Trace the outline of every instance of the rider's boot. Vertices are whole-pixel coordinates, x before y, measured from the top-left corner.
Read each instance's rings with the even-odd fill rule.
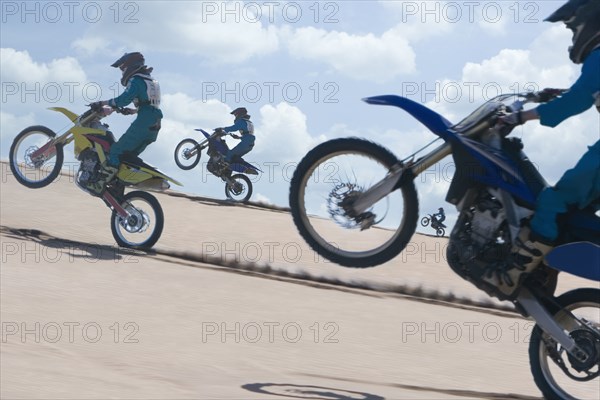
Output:
[[[554,246],[531,235],[529,227],[524,227],[520,232],[515,244],[511,251],[509,264],[503,269],[484,279],[489,283],[496,287],[499,292],[508,298],[513,298],[517,292],[523,279],[532,272],[539,266],[546,254],[552,250]]]
[[[105,189],[107,184],[114,179],[117,174],[119,169],[110,165],[105,161],[101,166],[101,170],[99,171],[100,177],[97,181],[88,184],[87,189],[94,194],[98,196],[102,195]]]

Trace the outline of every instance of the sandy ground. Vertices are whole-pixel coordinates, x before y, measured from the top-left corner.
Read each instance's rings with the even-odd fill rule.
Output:
[[[365,270],[350,270],[322,260],[303,243],[287,213],[160,194],[156,194],[165,212],[165,230],[153,254],[116,249],[109,227],[109,211],[100,202],[79,190],[66,175],[44,189],[32,190],[19,185],[3,162],[0,204],[2,260],[0,284],[2,335],[0,365],[0,394],[2,398],[67,398],[71,399],[126,398],[264,399],[277,398],[343,399],[540,398],[530,375],[527,354],[527,338],[533,324],[513,314],[431,300],[447,294],[483,301],[487,297],[452,273],[444,259],[445,240],[416,234],[406,251],[388,264]],[[405,285],[406,291],[419,287],[430,293],[425,296],[410,296],[347,287],[352,283],[366,286]],[[251,271],[215,265],[233,260],[259,265]],[[563,277],[559,291],[591,283]],[[217,264],[199,263],[194,256],[210,255]]]

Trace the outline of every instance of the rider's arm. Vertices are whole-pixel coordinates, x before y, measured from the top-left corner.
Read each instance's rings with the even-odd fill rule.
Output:
[[[246,124],[244,120],[243,119],[239,119],[235,121],[234,125],[227,127],[221,128],[225,131],[229,133],[230,132],[232,132],[246,129]]]
[[[126,88],[122,94],[115,98],[108,100],[107,104],[112,107],[123,107],[131,103],[141,92],[146,92],[145,84],[142,79],[137,77],[133,77],[129,82]]]
[[[570,117],[581,113],[590,108],[594,103],[600,91],[600,50],[596,50],[587,57],[583,65],[581,75],[571,88],[561,96],[547,103],[539,105],[536,109],[540,119],[540,123],[545,126],[554,127]]]

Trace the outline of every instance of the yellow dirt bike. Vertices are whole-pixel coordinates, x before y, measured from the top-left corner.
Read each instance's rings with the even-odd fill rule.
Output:
[[[74,155],[80,163],[75,179],[76,184],[83,190],[91,194],[85,186],[100,179],[101,165],[107,158],[111,145],[115,143],[114,137],[107,124],[100,123],[101,119],[109,115],[114,111],[124,112],[120,109],[106,107],[91,109],[79,115],[60,107],[54,107],[49,109],[62,113],[73,122],[73,126],[60,136],[45,126],[30,126],[18,134],[12,144],[9,156],[11,169],[18,182],[30,188],[42,188],[54,181],[61,171],[64,159],[63,147],[74,141]],[[164,216],[159,201],[148,192],[137,190],[125,194],[125,186],[140,189],[167,190],[170,186],[168,182],[181,186],[179,182],[163,174],[134,155],[126,154],[122,159],[116,178],[108,184],[101,198],[112,211],[111,222],[111,230],[114,238],[120,246],[132,248],[151,248],[158,240],[164,227]]]

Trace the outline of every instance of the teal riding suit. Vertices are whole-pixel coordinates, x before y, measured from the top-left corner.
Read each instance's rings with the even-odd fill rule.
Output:
[[[119,96],[108,101],[108,105],[114,107],[123,107],[133,102],[137,109],[137,116],[135,120],[117,142],[112,145],[108,157],[108,165],[115,167],[119,167],[121,156],[125,153],[131,153],[137,156],[144,151],[148,145],[156,141],[158,133],[161,127],[161,120],[163,115],[160,109],[160,88],[158,82],[149,75],[143,74],[135,74],[129,81],[123,93]]]
[[[234,156],[242,157],[253,149],[255,141],[254,130],[254,125],[250,120],[250,116],[247,115],[236,119],[235,120],[233,125],[222,129],[226,132],[232,132],[239,131],[241,137],[240,142],[233,148],[229,150],[225,158],[226,162],[231,162]]]
[[[597,140],[581,158],[574,168],[567,170],[554,187],[546,188],[538,198],[535,213],[530,225],[533,234],[539,236],[541,240],[553,243],[558,237],[557,215],[566,212],[569,206],[573,205],[581,209],[587,206],[600,196],[600,140]],[[588,55],[583,64],[581,75],[569,90],[560,97],[537,107],[541,124],[547,126],[554,127],[569,117],[582,113],[591,107],[596,103],[600,112],[600,48],[597,48]],[[600,131],[595,133],[600,136]]]

